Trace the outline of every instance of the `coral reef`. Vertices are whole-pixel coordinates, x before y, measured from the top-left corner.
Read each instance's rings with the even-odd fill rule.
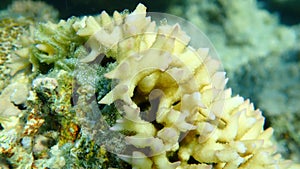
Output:
[[[108,152],[88,136],[82,132],[84,127],[80,125],[79,118],[74,118],[76,115],[74,107],[72,105],[72,91],[74,76],[73,71],[76,65],[76,58],[86,52],[86,50],[83,45],[85,39],[77,36],[71,25],[80,18],[71,18],[67,21],[62,21],[56,24],[50,22],[44,23],[38,23],[41,18],[35,14],[31,15],[29,10],[27,14],[20,12],[20,18],[14,18],[17,13],[10,13],[18,6],[23,3],[27,7],[46,5],[38,1],[35,5],[33,1],[21,2],[17,1],[8,10],[1,12],[1,19],[3,32],[1,42],[1,69],[6,70],[1,76],[2,80],[0,117],[1,129],[0,133],[1,141],[0,139],[1,168],[78,168],[82,167],[87,168],[107,168],[111,167],[124,168],[128,165],[115,155]],[[99,81],[97,81],[99,93],[106,94],[110,88],[109,82],[105,84],[103,78],[103,74],[112,66],[107,66],[107,68],[97,66],[95,70],[99,75]],[[106,111],[107,121],[117,121],[109,113],[111,108],[105,107],[103,113]],[[30,18],[35,15],[38,18]],[[46,10],[48,6],[44,6]]]
[[[115,59],[118,65],[115,69],[105,75],[108,79],[116,79],[118,84],[98,103],[108,105],[115,104],[124,116],[115,123],[110,129],[114,131],[127,131],[123,142],[132,146],[132,150],[126,149],[122,158],[136,168],[173,168],[177,167],[220,168],[259,168],[286,167],[290,164],[280,161],[280,156],[273,156],[274,148],[270,139],[272,129],[263,130],[264,119],[260,111],[255,111],[252,105],[238,96],[232,98],[230,90],[223,90],[226,80],[223,72],[217,72],[218,63],[208,56],[208,51],[204,49],[195,50],[187,45],[190,39],[178,26],[162,25],[158,27],[157,32],[154,28],[155,24],[146,15],[144,6],[139,5],[135,11],[123,19],[118,13],[114,13],[113,18],[109,18],[105,11],[98,18],[86,17],[73,25],[79,36],[91,36],[87,44],[92,49],[86,57],[81,59],[82,62],[91,62],[101,54]],[[180,143],[180,138],[183,133],[187,134]],[[175,158],[176,163],[169,160]],[[154,62],[160,59],[160,63]],[[121,101],[121,105],[115,101]]]
[[[235,73],[235,79],[230,84],[235,90],[235,92],[239,93],[246,97],[250,97],[255,102],[257,106],[264,111],[268,121],[268,124],[276,129],[274,134],[279,146],[279,151],[286,157],[292,158],[295,161],[300,161],[299,148],[300,150],[299,127],[296,125],[292,125],[299,120],[299,113],[300,107],[298,103],[300,99],[300,90],[299,86],[300,78],[300,69],[299,51],[295,49],[294,51],[290,51],[284,54],[281,58],[277,57],[270,57],[258,60],[254,60],[250,62],[245,66]],[[245,89],[251,87],[251,90],[245,90]],[[266,83],[265,79],[269,81]]]
[[[11,59],[13,54],[12,50],[16,50],[21,48],[21,46],[18,42],[22,34],[24,34],[27,30],[29,26],[29,23],[23,22],[24,21],[15,20],[8,18],[4,18],[0,20],[0,27],[1,31],[0,36],[0,45],[1,43],[0,50],[0,71],[1,75],[0,80],[0,91],[1,91],[9,84],[10,78],[11,69],[9,68],[8,63]]]
[[[211,45],[199,48],[190,45],[191,39],[179,24],[170,25],[166,19],[159,22],[152,21],[150,16],[146,16],[146,7],[140,3],[133,12],[115,12],[110,17],[105,11],[96,16],[73,17],[59,22],[36,23],[34,19],[27,25],[25,33],[21,31],[20,35],[28,37],[15,49],[11,46],[3,51],[3,65],[8,71],[7,76],[9,80],[4,83],[0,98],[0,168],[151,168],[238,168],[242,169],[253,168],[300,168],[289,161],[283,160],[277,152],[272,138],[273,128],[264,129],[264,118],[259,110],[255,110],[251,103],[239,96],[232,96],[231,89],[225,89],[227,80],[218,60],[212,56]],[[17,42],[19,36],[11,35],[11,45]],[[18,6],[14,5],[8,10],[17,10]],[[33,16],[20,13],[25,16]]]
[[[13,1],[13,2],[7,9],[0,12],[0,17],[13,17],[18,18],[16,17],[26,18],[27,20],[42,21],[56,21],[58,16],[58,11],[51,6],[41,1],[34,1],[28,0],[24,1],[18,0],[17,1]]]
[[[6,87],[10,82],[11,75],[13,75],[20,70],[28,68],[30,63],[29,58],[23,57],[29,52],[23,47],[32,45],[32,39],[34,26],[37,21],[55,21],[57,16],[58,12],[46,4],[42,2],[24,1],[16,1],[6,10],[0,11],[0,62],[0,71],[1,75],[0,80],[0,91]]]
[[[12,8],[0,12],[0,35],[0,57],[1,55],[0,70],[1,74],[0,79],[0,103],[1,107],[0,114],[1,119],[0,144],[1,168],[30,168],[33,160],[32,151],[32,138],[24,137],[23,138],[25,130],[31,127],[37,130],[43,121],[43,120],[31,118],[29,121],[30,115],[27,122],[26,119],[28,115],[28,112],[26,108],[27,100],[30,96],[30,83],[31,79],[29,75],[30,71],[30,63],[28,58],[23,58],[17,55],[22,50],[24,46],[31,45],[31,34],[32,28],[37,20],[36,19],[25,16],[25,13],[19,11],[12,7]],[[19,3],[26,4],[22,2],[16,2],[11,6],[14,6]],[[33,2],[29,1],[27,2],[32,4],[30,6],[33,10]],[[31,15],[31,9],[26,13]],[[46,4],[42,3],[43,8],[47,6]],[[50,12],[56,12],[54,10]],[[23,70],[18,73],[19,70]]]
[[[177,6],[170,7],[170,12],[186,18],[201,28],[212,41],[219,53],[221,57],[222,62],[230,80],[228,85],[232,88],[234,94],[240,94],[245,97],[251,99],[257,107],[261,109],[267,119],[267,126],[272,126],[275,130],[275,135],[276,139],[279,143],[279,149],[285,158],[291,158],[295,161],[300,161],[299,148],[299,139],[298,135],[299,128],[292,122],[297,120],[300,107],[296,103],[300,101],[299,94],[299,77],[298,73],[299,69],[299,30],[297,25],[289,27],[278,22],[279,18],[264,9],[260,8],[258,2],[254,0],[236,1],[224,0],[226,1],[208,1],[204,0],[198,1],[189,0]],[[268,1],[268,3],[290,3],[293,1]],[[287,124],[286,119],[292,120]],[[191,11],[187,13],[183,11]]]
[[[175,5],[170,7],[169,12],[176,15],[181,16],[186,18],[200,28],[211,40],[218,51],[223,51],[219,53],[225,69],[229,75],[230,79],[235,77],[231,74],[249,61],[270,56],[277,57],[290,48],[292,48],[295,43],[295,32],[282,25],[278,25],[278,19],[266,11],[257,7],[257,2],[254,0],[236,0],[238,1],[226,0],[222,1],[216,0],[211,1],[207,0],[188,0],[177,6]]]
[[[58,67],[65,70],[70,71],[74,68],[77,56],[80,51],[75,51],[78,47],[84,43],[84,39],[77,36],[74,31],[71,27],[76,18],[71,18],[67,21],[61,20],[58,24],[48,23],[42,23],[37,25],[35,31],[34,42],[36,45],[29,47],[29,56],[28,56],[33,64],[33,69],[39,70],[43,72],[47,72],[52,69]]]

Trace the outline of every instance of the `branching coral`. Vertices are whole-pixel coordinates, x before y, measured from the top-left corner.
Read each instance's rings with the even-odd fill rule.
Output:
[[[293,27],[285,25],[281,23],[284,19],[282,15],[273,14],[264,8],[266,4],[273,3],[273,1],[267,2],[252,0],[188,0],[171,6],[169,11],[176,15],[184,17],[198,26],[208,35],[219,52],[227,74],[230,79],[228,86],[232,87],[235,94],[237,93],[247,98],[249,97],[254,104],[261,109],[268,121],[267,126],[271,125],[275,130],[276,139],[280,144],[279,152],[283,152],[284,158],[291,158],[296,161],[300,161],[298,128],[294,125],[293,121],[297,121],[300,107],[295,103],[299,102],[299,56],[299,31],[296,25]],[[285,8],[281,5],[280,8]]]
[[[42,23],[37,26],[35,33],[34,42],[36,45],[30,47],[30,58],[33,64],[35,69],[43,69],[43,66],[49,68],[43,71],[47,71],[54,67],[61,67],[62,69],[70,71],[74,66],[75,61],[73,60],[76,58],[75,53],[76,48],[83,43],[83,39],[77,36],[72,28],[72,24],[76,21],[76,18],[71,18],[67,21],[61,20],[59,24],[47,23]]]
[[[218,168],[287,168],[291,162],[281,160],[280,155],[274,155],[275,151],[274,145],[270,139],[273,129],[263,130],[264,118],[259,110],[254,110],[253,105],[239,96],[231,96],[231,89],[224,89],[227,80],[224,72],[218,70],[219,65],[217,61],[209,56],[209,50],[202,48],[196,50],[188,45],[189,37],[181,30],[179,25],[172,25],[162,24],[156,29],[155,22],[151,21],[150,17],[146,17],[146,8],[140,4],[132,14],[120,14],[115,12],[111,19],[104,11],[99,17],[85,17],[80,21],[76,22],[74,26],[79,36],[89,37],[87,44],[91,51],[81,62],[90,62],[95,60],[101,53],[116,60],[118,64],[115,69],[106,74],[107,78],[117,80],[117,85],[98,103],[110,105],[114,103],[123,116],[111,129],[115,131],[130,131],[131,134],[125,135],[125,143],[133,147],[123,152],[118,152],[121,158],[128,162],[135,168]]]
[[[1,19],[1,25],[7,30],[3,30],[3,35],[9,37],[6,43],[0,42],[5,47],[9,45],[9,41],[13,46],[8,54],[4,53],[7,61],[6,66],[8,70],[4,73],[9,72],[11,76],[18,72],[27,68],[31,68],[35,72],[40,72],[44,73],[56,66],[69,71],[74,67],[76,55],[75,50],[78,46],[82,45],[83,41],[81,37],[76,36],[72,26],[76,19],[75,17],[71,18],[67,21],[62,21],[56,25],[50,21],[55,21],[57,16],[57,11],[48,6],[42,2],[24,1],[17,1],[6,11],[1,13],[0,17]],[[42,10],[36,10],[36,7],[40,7]],[[1,56],[1,62],[3,62],[4,56]],[[48,21],[48,23],[38,22],[39,21]],[[8,49],[2,49],[1,53]],[[11,27],[5,24],[12,24]],[[5,40],[5,36],[1,39]],[[23,49],[19,49],[21,45]],[[18,18],[19,15],[23,17]]]
[[[280,58],[266,58],[249,62],[247,66],[243,67],[240,71],[235,73],[235,79],[230,82],[235,91],[243,95],[251,98],[264,113],[268,121],[268,125],[272,126],[275,130],[274,135],[279,147],[279,151],[284,157],[293,159],[295,161],[299,161],[300,154],[299,150],[300,146],[299,129],[294,123],[299,120],[299,111],[300,107],[298,103],[300,99],[300,86],[299,88],[300,72],[299,59],[297,59],[297,52],[290,52]],[[250,86],[252,90],[245,90],[245,88],[249,88]],[[268,79],[268,84],[264,79]],[[254,82],[256,86],[252,86]]]

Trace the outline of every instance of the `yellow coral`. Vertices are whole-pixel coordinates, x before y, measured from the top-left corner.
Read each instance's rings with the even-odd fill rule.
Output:
[[[263,130],[264,118],[259,110],[255,110],[252,104],[238,96],[231,96],[231,89],[224,89],[227,80],[224,72],[218,70],[220,63],[211,57],[209,49],[205,48],[195,49],[188,45],[190,39],[178,24],[171,26],[165,23],[155,28],[156,24],[152,21],[150,17],[146,17],[146,7],[139,4],[134,12],[127,14],[114,13],[114,17],[110,18],[104,11],[99,17],[86,17],[72,25],[79,36],[86,36],[90,38],[86,43],[91,49],[91,53],[80,61],[85,62],[92,62],[100,53],[115,59],[118,64],[114,70],[106,74],[107,79],[117,79],[117,85],[98,103],[103,104],[111,104],[121,100],[123,105],[116,105],[123,113],[123,118],[118,120],[111,130],[127,130],[132,131],[136,134],[125,136],[126,143],[136,148],[122,157],[135,168],[218,168],[222,169],[235,168],[245,169],[250,168],[286,168],[290,165],[290,161],[283,161],[278,155],[274,155],[275,151],[274,145],[270,140],[272,129]],[[171,152],[176,154],[178,162],[170,162],[169,156]],[[195,164],[190,164],[191,159],[196,160]],[[146,107],[142,106],[144,102],[149,104]]]

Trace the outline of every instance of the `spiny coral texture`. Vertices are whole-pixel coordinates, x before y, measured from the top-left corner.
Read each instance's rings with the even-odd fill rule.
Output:
[[[136,168],[245,168],[288,168],[290,162],[281,160],[280,155],[274,155],[276,149],[270,139],[273,129],[263,130],[264,118],[259,110],[254,110],[253,105],[239,96],[231,97],[231,89],[224,89],[227,80],[224,72],[218,71],[219,63],[209,56],[209,50],[202,48],[196,50],[188,45],[190,38],[181,30],[179,25],[172,25],[163,24],[157,27],[150,17],[146,17],[146,7],[140,4],[132,14],[124,14],[114,13],[112,19],[105,11],[98,17],[85,17],[80,21],[76,22],[73,26],[79,36],[89,37],[87,44],[91,50],[88,56],[82,58],[80,62],[92,62],[99,54],[103,54],[116,60],[118,64],[115,69],[105,75],[108,79],[117,79],[117,84],[105,97],[100,100],[99,104],[112,104],[116,101],[123,101],[123,105],[118,107],[124,116],[110,129],[117,131],[130,131],[134,133],[125,137],[126,143],[136,148],[124,156],[119,156]]]
[[[300,98],[300,88],[299,84],[300,76],[300,61],[296,52],[291,52],[281,57],[270,57],[250,62],[245,66],[235,73],[234,83],[231,82],[232,86],[236,91],[244,96],[250,97],[263,112],[270,124],[275,130],[274,135],[278,144],[278,150],[284,157],[288,158],[288,157],[295,161],[300,161],[300,138],[299,136],[300,126],[296,125],[300,118],[299,112],[300,108],[299,102]],[[268,84],[264,79],[268,79]],[[251,90],[246,90],[246,88],[251,88]]]
[[[249,97],[253,103],[263,111],[264,115],[274,129],[276,140],[280,145],[279,150],[285,158],[291,158],[296,161],[300,161],[300,148],[299,125],[295,125],[294,121],[298,121],[300,105],[296,103],[300,102],[299,77],[299,28],[297,31],[297,24],[293,27],[281,24],[285,17],[280,15],[280,22],[277,16],[262,8],[265,4],[280,3],[276,0],[260,3],[263,1],[249,0],[189,0],[183,1],[181,5],[175,4],[170,7],[170,13],[184,17],[198,26],[209,36],[219,53],[223,62],[225,69],[230,80],[228,86],[233,88],[234,93],[238,93],[245,97]],[[284,8],[284,1],[281,0],[280,8]],[[293,4],[291,0],[285,2]]]

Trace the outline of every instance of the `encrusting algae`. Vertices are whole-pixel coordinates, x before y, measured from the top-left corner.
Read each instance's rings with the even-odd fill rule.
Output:
[[[239,96],[231,96],[231,89],[224,89],[227,81],[224,72],[220,70],[220,62],[211,56],[209,47],[196,49],[190,46],[190,37],[181,28],[179,24],[169,25],[167,21],[158,24],[146,15],[146,7],[140,3],[133,12],[115,12],[111,18],[105,11],[96,16],[72,17],[66,21],[41,23],[33,26],[34,34],[30,34],[31,40],[16,51],[9,51],[26,60],[20,68],[20,62],[16,62],[18,68],[11,75],[9,84],[3,86],[0,98],[1,104],[10,105],[9,107],[1,108],[0,157],[2,168],[147,168],[200,168],[230,169],[289,168],[300,168],[289,161],[284,160],[276,152],[275,144],[271,140],[273,129],[263,129],[264,118],[259,110],[255,110],[251,103]],[[2,65],[9,61],[4,59]],[[3,57],[8,57],[7,52]]]

